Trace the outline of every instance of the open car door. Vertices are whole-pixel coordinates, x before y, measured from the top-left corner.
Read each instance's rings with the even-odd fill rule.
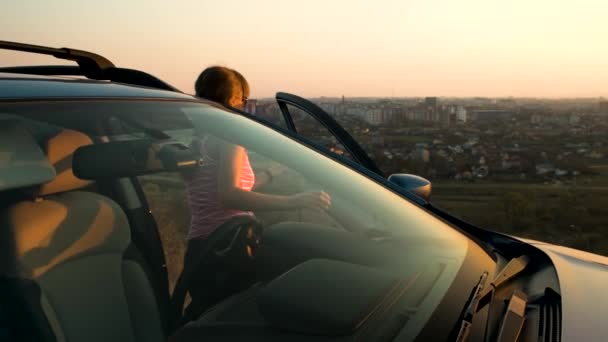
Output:
[[[280,92],[276,94],[277,102],[285,120],[287,127],[294,132],[310,140],[315,143],[322,145],[335,154],[345,157],[357,163],[371,171],[385,178],[385,176],[375,163],[365,151],[345,129],[333,118],[325,111],[317,105],[306,99],[289,93]]]
[[[410,174],[394,174],[387,177],[355,139],[329,114],[317,105],[308,100],[289,93],[279,92],[275,96],[287,127],[295,133],[315,143],[324,147],[329,151],[339,156],[350,160],[383,177],[418,196],[426,201],[430,200],[431,186],[429,181],[421,177]]]

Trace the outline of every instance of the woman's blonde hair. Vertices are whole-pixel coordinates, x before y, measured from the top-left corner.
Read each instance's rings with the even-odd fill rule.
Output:
[[[228,105],[231,98],[236,92],[241,91],[244,97],[249,96],[249,85],[245,78],[237,71],[226,67],[218,66],[213,66],[207,68],[200,74],[195,83],[195,95],[199,97],[223,104],[224,105]]]

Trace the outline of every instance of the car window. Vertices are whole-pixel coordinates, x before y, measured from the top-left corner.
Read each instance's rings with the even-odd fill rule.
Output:
[[[277,131],[239,115],[200,103],[189,102],[121,101],[67,101],[62,103],[46,103],[44,119],[40,115],[40,106],[35,104],[17,104],[0,106],[0,111],[57,124],[62,127],[80,131],[92,137],[96,146],[106,148],[106,154],[90,155],[89,163],[81,164],[81,175],[94,174],[103,179],[103,184],[119,179],[120,172],[137,169],[137,176],[160,232],[173,285],[194,251],[207,251],[209,247],[192,247],[196,244],[212,241],[222,224],[237,216],[249,216],[260,222],[264,231],[260,241],[261,251],[256,261],[263,272],[256,274],[256,280],[270,281],[308,260],[338,261],[367,267],[420,287],[402,298],[413,318],[405,328],[412,333],[420,330],[453,282],[467,254],[470,241],[462,234],[414,204],[355,170]],[[244,290],[243,279],[234,280],[235,273],[225,274],[225,270],[234,266],[232,261],[223,260],[219,269],[207,265],[202,272],[205,286],[216,283],[217,301]],[[143,155],[130,147],[134,145],[147,147]],[[210,264],[222,257],[217,253],[208,255]],[[95,120],[81,120],[84,113]],[[97,165],[108,158],[114,162]],[[373,277],[364,281],[374,282]]]
[[[288,129],[288,127],[276,101],[272,100],[267,100],[262,102],[258,102],[254,110],[246,111],[246,112],[257,116],[280,127]]]
[[[289,104],[285,104],[288,110],[298,134],[303,137],[311,141],[324,147],[331,152],[354,161],[354,160],[348,151],[327,128],[311,115],[297,107]]]

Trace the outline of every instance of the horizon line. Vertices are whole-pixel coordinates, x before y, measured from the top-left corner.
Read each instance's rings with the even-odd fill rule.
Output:
[[[549,96],[476,96],[472,95],[466,96],[442,96],[438,95],[400,96],[348,96],[344,95],[334,96],[312,96],[308,97],[300,96],[309,99],[318,99],[322,98],[333,99],[349,98],[354,99],[413,99],[435,97],[435,98],[464,99],[504,99],[508,100],[525,99],[534,99],[557,100],[591,100],[608,101],[608,95],[604,96],[601,95],[597,96],[561,96],[557,97]],[[275,99],[275,96],[264,96],[260,97],[253,97],[250,99],[262,100]]]

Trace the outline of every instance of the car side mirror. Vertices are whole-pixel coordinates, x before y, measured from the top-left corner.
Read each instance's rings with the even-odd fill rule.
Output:
[[[427,201],[431,200],[430,199],[431,191],[431,182],[426,179],[422,177],[410,174],[393,174],[388,177],[389,181],[403,188],[412,192]]]

